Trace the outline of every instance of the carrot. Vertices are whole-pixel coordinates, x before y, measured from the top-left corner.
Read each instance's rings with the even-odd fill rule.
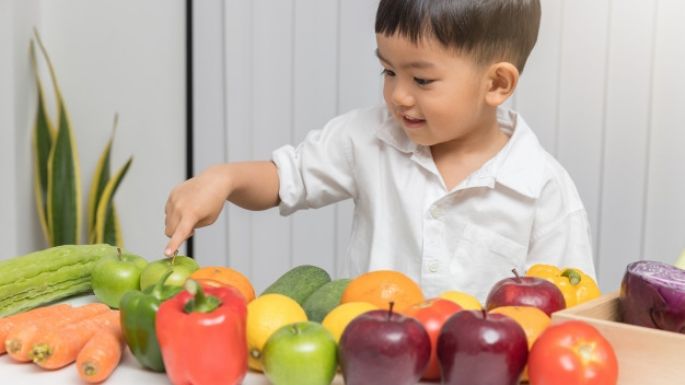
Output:
[[[5,341],[8,335],[13,329],[21,326],[27,323],[44,318],[49,318],[56,314],[60,314],[72,308],[70,304],[59,304],[50,306],[36,308],[31,310],[0,319],[0,355],[6,353],[5,345]]]
[[[119,317],[119,311],[113,311],[105,312],[94,317],[82,320],[76,323],[71,323],[60,328],[49,331],[47,334],[36,339],[33,344],[31,354],[33,362],[46,369],[56,369],[67,365],[75,361],[78,354],[91,337],[104,327],[120,322]]]
[[[90,339],[79,353],[76,360],[76,365],[80,378],[89,383],[98,383],[107,379],[118,365],[122,357],[124,342],[120,322],[116,322],[100,330]]]
[[[54,329],[58,329],[63,326],[89,318],[110,310],[108,306],[100,303],[94,303],[78,307],[72,308],[62,313],[54,314],[50,317],[43,317],[24,324],[19,327],[13,329],[8,335],[5,341],[5,345],[8,355],[15,360],[21,362],[28,362],[32,359],[30,355],[32,349],[33,341],[40,336],[44,335]]]

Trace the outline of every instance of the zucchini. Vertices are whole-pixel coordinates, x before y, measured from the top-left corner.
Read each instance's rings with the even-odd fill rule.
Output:
[[[91,291],[91,271],[100,258],[109,256],[116,257],[117,253],[117,247],[104,244],[94,245],[63,245],[41,250],[0,262],[0,316],[7,316],[74,295]]]
[[[321,323],[327,314],[334,308],[339,305],[343,292],[352,279],[342,278],[326,283],[320,287],[308,297],[305,300],[302,306],[306,313],[309,320]]]
[[[323,269],[319,267],[310,265],[301,265],[291,269],[280,277],[265,290],[262,294],[276,293],[285,295],[293,299],[301,305],[303,304],[304,300],[320,287],[331,281],[330,275]]]

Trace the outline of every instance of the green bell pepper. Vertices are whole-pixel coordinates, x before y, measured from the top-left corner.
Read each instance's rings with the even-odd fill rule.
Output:
[[[172,274],[172,270],[168,270],[156,284],[142,291],[133,290],[126,293],[120,301],[120,313],[122,330],[127,344],[135,357],[142,366],[158,372],[164,372],[165,369],[155,329],[156,317],[160,304],[181,291],[182,287],[170,286],[165,286],[163,282]]]

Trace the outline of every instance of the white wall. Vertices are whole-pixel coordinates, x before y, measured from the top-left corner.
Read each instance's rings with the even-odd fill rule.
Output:
[[[678,0],[542,0],[543,16],[540,37],[511,105],[522,113],[535,130],[544,146],[562,162],[575,180],[590,216],[601,288],[616,291],[626,264],[637,259],[653,259],[672,262],[685,246],[685,178],[678,156],[685,143],[685,130],[681,129],[678,108],[685,103],[679,92],[685,85],[685,78],[678,75],[685,56],[683,44],[685,4]],[[337,113],[379,102],[380,67],[374,58],[373,19],[377,0],[212,0],[196,7],[196,31],[196,75],[205,78],[195,89],[197,146],[204,151],[196,170],[216,162],[268,158],[271,150],[285,143],[297,143],[307,131],[319,127]],[[336,206],[298,214],[283,220],[275,210],[254,214],[231,206],[217,225],[197,232],[197,257],[201,262],[231,265],[250,275],[260,290],[293,264],[314,263],[335,272],[334,259],[344,251],[350,224],[350,202]],[[212,107],[203,110],[210,100]]]
[[[113,167],[119,168],[131,154],[135,160],[115,198],[121,219],[126,247],[151,259],[161,258],[166,239],[164,235],[164,203],[171,188],[185,177],[185,2],[181,0],[44,0],[38,1],[0,0],[0,50],[13,54],[0,56],[0,80],[13,82],[14,93],[10,96],[5,87],[0,87],[0,112],[0,121],[3,139],[0,143],[2,162],[2,180],[10,180],[11,189],[0,189],[1,228],[0,235],[4,247],[0,259],[45,247],[37,223],[32,191],[29,135],[35,110],[34,82],[30,72],[28,45],[33,25],[39,29],[53,60],[71,118],[79,150],[85,206],[92,174],[99,156],[110,134],[114,112],[119,112],[120,118],[112,155]]]
[[[380,102],[380,73],[374,54],[373,25],[375,2],[366,0],[324,1],[319,0],[257,1],[196,1],[195,57],[196,171],[216,162],[269,158],[272,150],[284,144],[299,142],[309,130],[319,128],[335,114],[357,107]],[[196,257],[203,264],[227,264],[249,275],[259,291],[292,265],[308,263],[319,265],[335,275],[335,256],[344,254],[351,223],[351,201],[334,206],[306,212],[284,219],[275,210],[253,213],[231,206],[215,225],[196,231]]]
[[[42,240],[33,201],[31,180],[32,176],[29,143],[35,93],[33,86],[28,51],[28,43],[32,26],[37,24],[39,19],[39,1],[35,0],[20,1],[8,0],[0,0],[0,53],[0,96],[0,151],[0,178],[3,182],[3,186],[0,190],[0,244],[3,245],[0,259],[8,258],[28,250],[34,250]]]

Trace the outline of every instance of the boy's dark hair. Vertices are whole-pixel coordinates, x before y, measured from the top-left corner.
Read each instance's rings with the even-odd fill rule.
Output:
[[[522,72],[527,58],[536,43],[539,28],[541,11],[539,0],[381,0],[376,15],[375,32],[388,36],[399,34],[417,44],[422,38],[434,37],[446,47],[472,55],[479,64],[487,63],[497,60],[506,60],[513,64]]]

